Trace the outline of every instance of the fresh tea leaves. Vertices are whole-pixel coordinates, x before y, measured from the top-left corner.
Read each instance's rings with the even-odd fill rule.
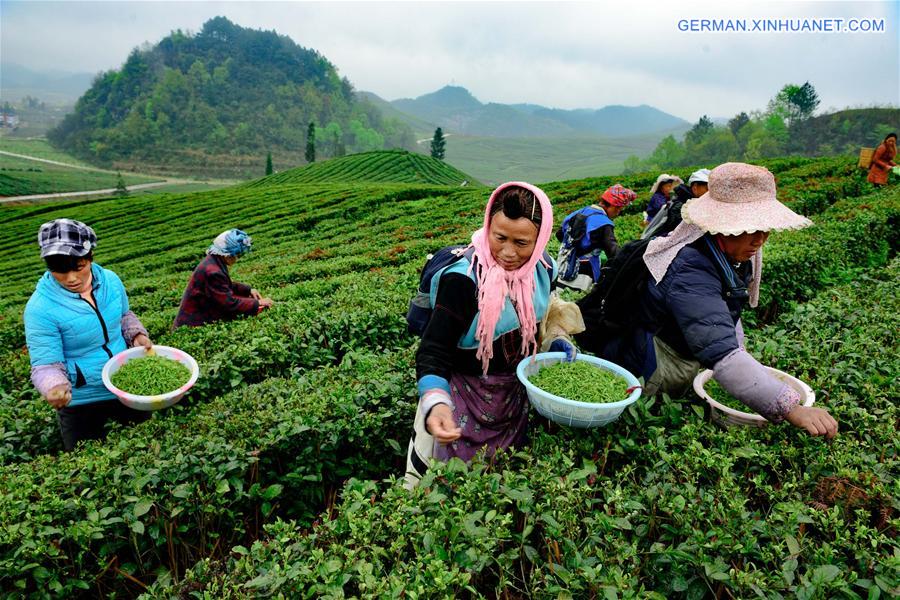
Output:
[[[704,388],[707,394],[716,401],[732,409],[747,413],[753,413],[754,411],[737,399],[731,395],[714,379],[710,379],[706,384]]]
[[[627,397],[627,385],[624,379],[613,373],[604,369],[598,368],[587,362],[578,360],[570,363],[557,363],[543,368],[536,374],[529,378],[532,384],[551,394],[573,400],[592,403],[608,403],[623,400]]]
[[[190,370],[178,361],[159,356],[148,356],[129,361],[111,376],[111,381],[114,386],[130,394],[149,396],[165,394],[176,390],[188,382],[191,376]]]

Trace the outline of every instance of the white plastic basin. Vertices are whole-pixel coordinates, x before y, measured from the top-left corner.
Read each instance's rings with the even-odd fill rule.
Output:
[[[107,389],[115,395],[124,404],[133,409],[145,411],[154,411],[171,406],[178,402],[196,382],[199,376],[199,366],[195,359],[185,352],[175,348],[158,345],[154,345],[153,350],[156,355],[175,360],[187,367],[191,374],[189,381],[178,389],[160,395],[148,396],[131,394],[115,387],[111,382],[112,375],[120,369],[128,361],[145,357],[147,353],[145,348],[141,346],[130,348],[117,354],[108,360],[102,370],[102,380]]]
[[[542,368],[561,362],[565,359],[565,352],[547,352],[523,359],[517,367],[517,377],[525,387],[529,401],[540,414],[554,422],[571,427],[582,428],[600,427],[616,420],[626,408],[640,397],[642,391],[637,378],[621,366],[596,357],[580,353],[576,355],[576,360],[587,362],[599,369],[610,371],[623,379],[632,390],[626,399],[609,403],[594,403],[565,398],[551,394],[537,387],[529,381],[529,377],[535,374]]]

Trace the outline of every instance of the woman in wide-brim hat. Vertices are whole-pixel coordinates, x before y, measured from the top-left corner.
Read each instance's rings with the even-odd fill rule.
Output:
[[[762,248],[772,231],[798,229],[812,225],[810,220],[792,211],[777,200],[774,176],[764,168],[742,163],[726,163],[710,171],[708,193],[688,201],[682,208],[683,221],[670,235],[650,240],[642,258],[649,271],[647,285],[636,307],[638,327],[614,338],[600,341],[601,355],[644,377],[644,394],[685,395],[701,367],[710,368],[723,388],[756,412],[773,422],[786,420],[812,434],[834,436],[838,425],[825,409],[799,406],[799,393],[773,376],[745,350],[740,318],[744,305],[757,306],[762,268]]]
[[[647,209],[645,213],[644,226],[648,225],[662,208],[669,201],[672,190],[675,185],[683,183],[682,179],[675,175],[664,173],[659,175],[650,190],[651,197],[648,203]]]

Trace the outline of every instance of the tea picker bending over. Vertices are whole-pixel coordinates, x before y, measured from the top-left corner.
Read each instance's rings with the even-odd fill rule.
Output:
[[[709,173],[709,191],[701,197],[688,200],[682,210],[683,222],[669,235],[642,242],[646,247],[642,256],[646,286],[638,292],[634,303],[627,308],[633,325],[616,332],[605,325],[599,293],[579,301],[587,330],[576,338],[581,345],[645,378],[645,395],[663,392],[679,396],[686,392],[702,366],[713,370],[715,378],[730,394],[772,422],[786,420],[812,434],[834,437],[838,424],[825,409],[799,406],[799,393],[772,375],[745,350],[740,318],[744,305],[757,306],[762,264],[762,247],[773,230],[799,229],[813,224],[806,218],[794,213],[776,199],[775,177],[764,168],[741,163],[725,163]]]
[[[581,289],[586,289],[599,280],[601,270],[600,253],[603,252],[608,260],[614,258],[619,249],[615,234],[613,220],[638,196],[632,190],[616,184],[603,192],[597,203],[578,210],[568,215],[555,234],[561,245],[557,260],[560,269],[559,280],[560,285]]]
[[[101,439],[106,435],[105,427],[109,421],[128,424],[146,420],[150,414],[124,406],[102,383],[101,372],[108,359],[130,346],[152,347],[146,330],[131,310],[125,288],[117,275],[93,262],[93,250],[98,239],[92,228],[76,220],[58,219],[41,225],[38,236],[41,253],[48,269],[40,279],[26,306],[24,316],[26,339],[30,357],[32,382],[45,399],[55,408],[65,450],[71,451],[80,440]]]
[[[258,291],[245,284],[233,282],[229,274],[229,268],[235,264],[240,256],[251,250],[252,238],[240,229],[230,229],[217,236],[207,251],[207,255],[194,270],[182,298],[178,313],[172,328],[183,326],[199,326],[221,320],[230,320],[240,316],[254,316],[275,304],[271,299],[262,297]]]
[[[544,251],[553,229],[552,204],[542,190],[527,183],[511,182],[499,186],[491,195],[484,214],[483,226],[472,235],[471,249],[433,275],[430,294],[433,313],[425,328],[416,357],[419,401],[415,436],[410,446],[407,482],[424,474],[428,457],[444,460],[456,457],[468,462],[484,447],[489,455],[497,450],[520,445],[525,440],[529,407],[525,391],[514,372],[519,361],[537,349],[540,324],[548,310],[552,282],[556,274],[553,259]],[[560,340],[556,347],[573,349],[566,341]]]

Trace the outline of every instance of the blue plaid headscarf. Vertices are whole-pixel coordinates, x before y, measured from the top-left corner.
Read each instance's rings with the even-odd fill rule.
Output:
[[[230,229],[217,236],[207,250],[207,254],[211,254],[221,256],[238,256],[251,250],[252,238],[246,233],[238,229]]]

